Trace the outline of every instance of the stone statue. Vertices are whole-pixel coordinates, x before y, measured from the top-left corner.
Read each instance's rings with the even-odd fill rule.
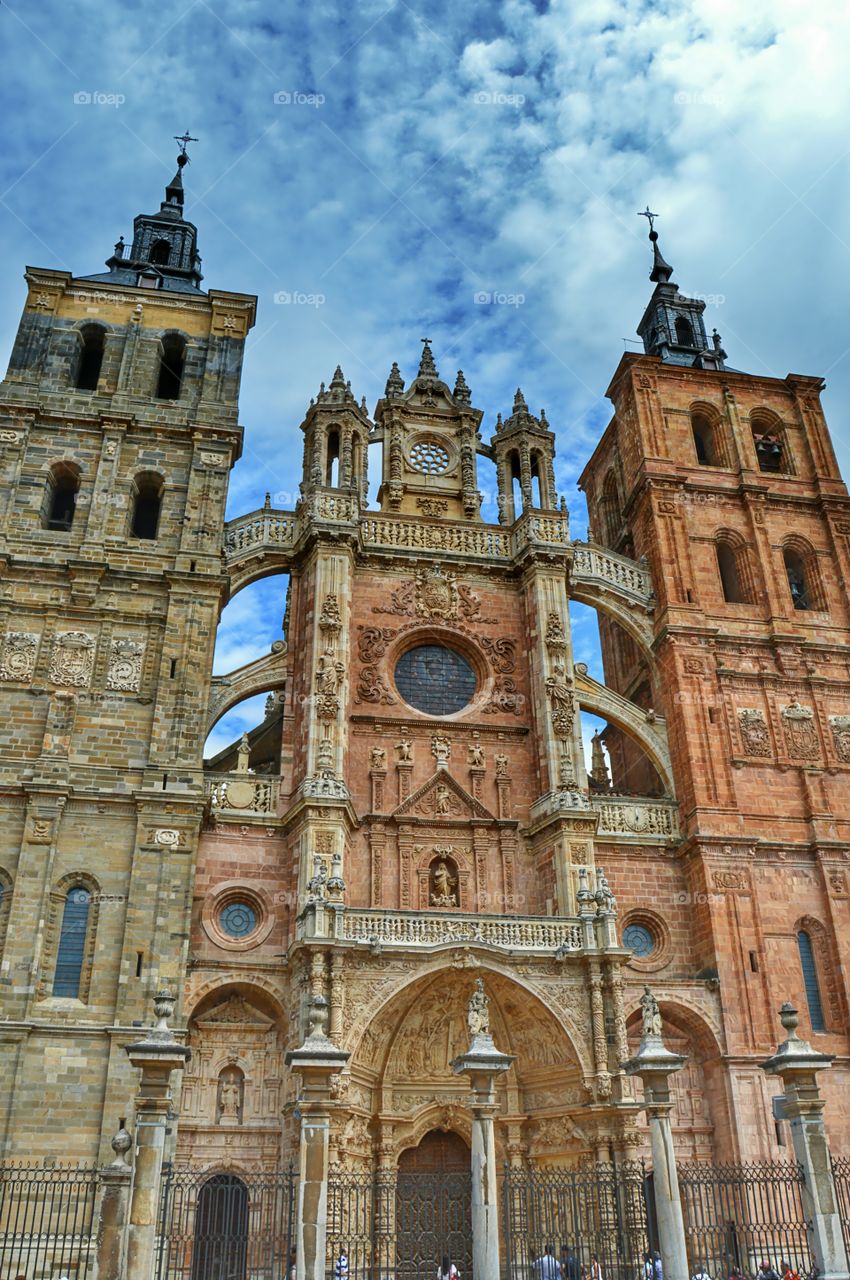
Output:
[[[574,708],[572,691],[566,680],[563,666],[558,663],[553,674],[548,677],[545,682],[550,702],[550,708],[553,727],[557,737],[568,737],[572,731],[575,713]]]
[[[408,739],[404,739],[395,745],[398,753],[398,758],[399,762],[412,762],[412,741]]]
[[[483,978],[478,978],[469,1000],[467,1020],[469,1032],[473,1039],[479,1036],[490,1034],[489,1001],[484,988]]]
[[[662,1033],[662,1022],[659,1007],[656,999],[647,985],[640,1001],[642,1012],[642,1037],[660,1037]]]
[[[237,767],[236,771],[241,774],[249,772],[250,747],[249,738],[247,733],[243,733],[237,753]]]
[[[236,1070],[231,1070],[222,1073],[219,1080],[218,1103],[219,1117],[220,1121],[240,1122],[240,1115],[242,1104],[242,1078]]]
[[[325,899],[328,880],[328,871],[324,859],[317,854],[314,858],[314,873],[307,886],[310,901],[320,901]]]
[[[451,743],[449,738],[441,735],[436,735],[432,737],[432,753],[437,763],[438,767],[445,767],[451,755]]]
[[[450,811],[450,804],[451,794],[448,788],[444,784],[440,784],[436,787],[435,796],[435,815],[447,815]]]
[[[502,753],[498,753],[494,758],[496,778],[507,778],[508,757]]]
[[[383,747],[371,747],[370,754],[370,768],[374,770],[384,770],[386,767],[386,751]]]
[[[470,766],[477,768],[484,767],[484,755],[482,746],[477,742],[472,742],[468,748],[468,762]]]
[[[457,906],[456,896],[453,891],[457,884],[457,877],[453,876],[445,859],[441,859],[433,871],[433,888],[430,898],[431,906]]]

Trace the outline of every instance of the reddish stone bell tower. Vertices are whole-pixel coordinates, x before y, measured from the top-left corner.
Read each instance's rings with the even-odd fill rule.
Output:
[[[639,327],[646,354],[625,354],[608,389],[615,414],[583,474],[593,541],[649,562],[656,596],[653,643],[647,653],[608,619],[600,624],[606,683],[666,720],[684,840],[669,867],[638,865],[640,851],[605,860],[626,927],[631,919],[657,930],[655,954],[652,983],[671,1002],[687,1003],[686,979],[716,984],[719,1003],[714,1057],[715,1095],[725,1094],[727,1122],[714,1112],[716,1154],[777,1155],[783,1126],[774,1126],[757,1064],[773,1041],[772,1013],[783,1000],[795,1001],[816,1047],[836,1056],[827,1114],[837,1147],[849,1145],[848,998],[850,939],[850,508],[820,404],[820,377],[761,377],[728,368],[717,334],[706,338],[702,302],[680,296],[651,227],[654,292]],[[606,729],[613,770],[633,776],[640,766],[631,745]]]

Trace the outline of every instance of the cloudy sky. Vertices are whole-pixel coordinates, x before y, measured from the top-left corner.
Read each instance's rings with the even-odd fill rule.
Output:
[[[0,85],[6,129],[1,181],[6,280],[0,299],[3,351],[9,351],[22,302],[24,263],[88,274],[97,271],[136,212],[155,210],[175,166],[174,133],[197,134],[186,176],[188,216],[198,223],[206,286],[258,294],[259,314],[246,359],[241,412],[247,446],[231,482],[231,515],[295,490],[300,470],[299,422],[309,398],[338,362],[372,409],[394,358],[408,379],[415,373],[421,336],[429,335],[444,378],[462,367],[489,429],[520,383],[534,411],[544,406],[559,438],[558,478],[580,534],[586,521],[575,479],[609,415],[604,389],[650,294],[646,224],[635,212],[648,204],[658,212],[662,247],[682,291],[706,296],[732,365],[761,375],[818,374],[827,378],[825,405],[845,472],[850,472],[850,327],[846,302],[850,265],[850,17],[844,0],[711,0],[464,0],[366,0],[360,4],[205,0],[163,6],[141,0],[5,0],[0,10],[4,68]],[[280,582],[272,579],[237,598],[224,618],[218,666],[224,671],[266,650],[281,628]],[[584,614],[578,620],[579,656],[592,657],[592,627]]]

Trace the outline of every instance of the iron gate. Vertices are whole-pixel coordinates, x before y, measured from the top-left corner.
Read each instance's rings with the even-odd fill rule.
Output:
[[[84,1280],[90,1274],[93,1263],[93,1214],[99,1175],[95,1168],[60,1166],[46,1168],[21,1162],[0,1164],[0,1276],[9,1276],[38,1274],[53,1275],[72,1274],[78,1280]]]
[[[510,1280],[525,1280],[540,1275],[545,1280],[549,1268],[540,1262],[548,1246],[560,1264],[564,1280],[576,1280],[589,1271],[594,1255],[606,1280],[633,1280],[639,1275],[642,1256],[648,1247],[647,1182],[643,1166],[633,1161],[616,1165],[601,1164],[573,1169],[506,1169],[504,1173],[502,1225],[505,1271]]]
[[[798,1165],[784,1162],[714,1165],[692,1163],[679,1165],[678,1174],[688,1253],[692,1270],[702,1264],[711,1276],[729,1276],[733,1267],[740,1267],[745,1274],[756,1274],[761,1259],[767,1259],[777,1271],[781,1260],[789,1261],[801,1276],[809,1272],[812,1263],[801,1197],[802,1171]]]
[[[288,1275],[294,1244],[294,1201],[295,1179],[292,1167],[282,1171],[232,1172],[173,1168],[169,1163],[163,1166],[156,1280],[283,1280]]]
[[[333,1170],[328,1183],[328,1222],[326,1274],[334,1277],[341,1254],[347,1256],[349,1280],[434,1280],[442,1257],[448,1255],[464,1280],[472,1280],[471,1175],[465,1171],[388,1171],[375,1174]]]
[[[832,1170],[836,1192],[838,1213],[841,1220],[846,1250],[850,1253],[850,1157],[832,1157]]]

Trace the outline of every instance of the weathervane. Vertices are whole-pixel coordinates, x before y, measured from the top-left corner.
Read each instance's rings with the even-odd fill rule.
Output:
[[[647,218],[649,224],[650,234],[654,229],[654,221],[659,215],[650,211],[648,204],[644,211],[638,211],[637,216],[642,216]]]
[[[187,151],[187,143],[200,140],[194,137],[193,137],[186,131],[182,137],[175,136],[174,140],[180,144],[181,148],[180,154],[188,160]]]

